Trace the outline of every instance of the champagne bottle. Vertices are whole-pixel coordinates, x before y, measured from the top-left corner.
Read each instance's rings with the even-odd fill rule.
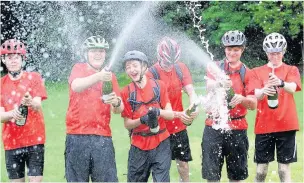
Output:
[[[186,112],[187,115],[190,116],[192,112],[195,112],[197,107],[198,107],[198,104],[194,103],[192,107],[187,109]]]
[[[275,109],[277,108],[279,103],[278,98],[278,96],[277,87],[273,86],[274,90],[275,88],[276,93],[272,96],[267,96],[267,102],[270,109]],[[269,75],[269,79],[271,77],[270,73]]]
[[[104,81],[102,87],[102,98],[103,100],[107,100],[108,99],[108,95],[113,92],[113,90],[112,81]],[[105,70],[109,72],[109,69],[105,68]]]
[[[233,107],[229,105],[229,104],[234,96],[235,94],[235,93],[232,87],[230,87],[228,91],[226,93],[227,105],[229,110],[233,109],[235,106],[233,106]]]
[[[20,126],[24,126],[26,123],[27,118],[28,114],[28,106],[21,104],[18,108],[18,109],[23,117],[22,119],[18,120],[16,120],[16,125]],[[30,96],[26,95],[25,95],[26,98]]]
[[[198,107],[198,103],[194,103],[192,107],[187,109],[186,112],[187,115],[190,116],[192,112],[195,112],[197,107]],[[192,124],[192,120],[191,122],[187,124],[185,123],[184,123],[186,126],[190,126]]]
[[[154,112],[152,115],[152,107],[149,108],[149,114],[148,112],[149,118],[150,121],[151,119],[151,122],[149,126],[150,127],[150,131],[153,133],[157,133],[158,132],[160,128],[158,122],[157,116],[156,116]]]

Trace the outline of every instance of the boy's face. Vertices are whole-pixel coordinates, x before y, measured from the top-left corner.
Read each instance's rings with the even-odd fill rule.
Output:
[[[88,52],[88,62],[96,68],[101,68],[101,67],[103,64],[105,60],[106,53],[105,49],[97,48],[95,49],[89,49]]]
[[[3,62],[6,66],[9,72],[10,71],[15,72],[20,70],[22,66],[22,56],[19,54],[6,54],[5,56],[4,54]]]
[[[277,66],[281,64],[283,60],[283,54],[284,56],[283,52],[270,52],[272,53],[267,53],[268,60],[275,66]]]
[[[228,60],[228,61],[232,63],[240,61],[240,59],[244,50],[244,47],[236,46],[232,46],[234,47],[225,47],[225,53],[226,57]]]
[[[140,79],[140,77],[142,70],[145,70],[142,66],[141,62],[137,60],[130,60],[125,63],[125,70],[127,74],[132,80],[133,81],[139,81]]]

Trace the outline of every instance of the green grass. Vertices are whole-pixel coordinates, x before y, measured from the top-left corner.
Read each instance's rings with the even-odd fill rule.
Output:
[[[65,116],[68,104],[68,90],[66,82],[55,84],[47,85],[48,99],[43,102],[43,108],[46,125],[46,134],[47,138],[45,156],[45,160],[44,181],[49,182],[65,182],[64,175],[64,158],[65,134]],[[112,115],[111,125],[115,150],[119,181],[122,182],[127,182],[127,160],[130,143],[127,131],[124,127],[122,118],[118,115]],[[206,182],[201,177],[201,143],[205,116],[202,111],[200,115],[193,123],[193,125],[188,128],[193,159],[190,163],[190,177],[192,182]],[[303,182],[303,138],[303,92],[296,92],[295,97],[301,126],[301,130],[297,134],[298,156],[298,162],[291,165],[292,173],[292,180],[295,182]],[[248,133],[250,145],[249,154],[249,178],[245,181],[249,182],[253,182],[255,174],[255,170],[256,166],[253,162],[254,152],[254,127],[255,111],[251,111],[247,116],[249,126]],[[266,182],[279,182],[277,167],[277,163],[273,161],[270,165]],[[1,144],[1,175],[0,182],[8,182],[5,164],[3,145]],[[179,180],[175,162],[172,162],[171,171],[171,182],[178,182]],[[226,182],[228,181],[225,168],[224,167],[222,175],[222,181]],[[184,105],[188,105],[188,100],[186,96],[184,96]],[[200,93],[201,89],[197,91]]]

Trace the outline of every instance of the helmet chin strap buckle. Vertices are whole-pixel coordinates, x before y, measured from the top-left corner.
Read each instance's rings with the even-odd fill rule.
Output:
[[[8,71],[10,75],[11,74],[13,78],[17,78],[20,74],[22,69],[18,70],[20,71]]]

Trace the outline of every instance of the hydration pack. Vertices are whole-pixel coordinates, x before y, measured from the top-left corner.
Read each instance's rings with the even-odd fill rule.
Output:
[[[144,104],[149,104],[154,102],[156,103],[160,103],[160,89],[159,84],[155,79],[151,79],[155,82],[155,86],[152,87],[153,89],[154,96],[153,97],[150,101],[146,102],[141,101],[137,101],[137,87],[133,81],[133,84],[128,85],[129,97],[128,101],[130,104],[132,108],[132,112],[136,111],[138,109]]]

